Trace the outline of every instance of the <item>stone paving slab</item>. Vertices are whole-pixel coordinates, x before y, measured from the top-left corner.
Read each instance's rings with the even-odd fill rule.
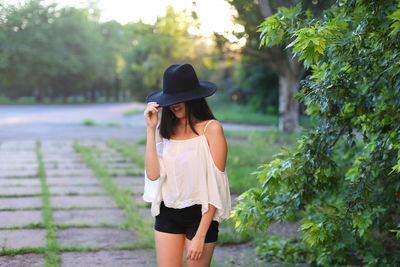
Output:
[[[136,204],[143,205],[149,202],[145,202],[143,199],[142,195],[136,195],[134,196],[133,197]]]
[[[97,193],[104,194],[105,192],[104,188],[100,186],[91,185],[85,186],[71,186],[67,185],[69,186],[49,186],[48,189],[50,194],[59,194],[63,195],[74,194],[80,195],[81,194],[92,194]]]
[[[121,189],[125,190],[129,190],[133,193],[138,195],[142,195],[144,192],[144,185],[139,185],[135,184],[125,183],[116,182],[117,186]]]
[[[35,152],[29,153],[22,153],[8,152],[6,153],[0,153],[0,160],[4,163],[37,163],[37,156]]]
[[[118,206],[115,202],[112,197],[106,196],[51,196],[50,198],[50,202],[52,207],[59,208],[64,207],[62,208],[81,207],[88,207],[115,208]]]
[[[11,249],[18,249],[26,247],[46,247],[46,230],[40,229],[18,229],[16,230],[0,230],[0,244],[6,248]]]
[[[52,145],[42,145],[42,151],[46,153],[64,153],[62,154],[71,153],[76,153],[75,149],[71,146],[65,146],[64,144],[60,145],[54,144]]]
[[[47,169],[80,169],[87,168],[86,164],[84,163],[63,163],[51,162],[53,163],[48,162],[44,164],[44,167]]]
[[[47,185],[51,186],[52,185],[96,185],[100,183],[98,179],[90,177],[52,177],[50,178],[46,178]],[[0,183],[1,185],[1,181],[0,179]]]
[[[104,223],[113,224],[122,224],[125,220],[125,216],[121,210],[117,209],[100,209],[98,210],[57,210],[53,211],[53,218],[56,223],[65,224],[70,224],[74,225],[79,224],[100,224]]]
[[[42,222],[42,215],[41,211],[35,210],[31,210],[27,211],[0,211],[0,227],[18,226],[22,226],[27,225],[33,223],[37,223]]]
[[[53,144],[55,145],[49,145],[51,146],[46,145],[42,145],[42,151],[46,153],[53,153],[68,154],[66,153],[72,154],[76,153],[75,149],[71,146],[73,145],[68,146],[62,145],[57,145]]]
[[[7,149],[24,148],[29,148],[34,149],[36,146],[36,140],[20,140],[16,141],[13,140],[9,141],[2,143],[1,147],[2,149],[9,148]]]
[[[42,255],[40,255],[32,253],[27,253],[29,254],[24,254],[12,256],[0,256],[0,266],[3,267],[39,267],[44,265],[46,261],[45,260]]]
[[[32,158],[36,159],[37,157],[35,149],[31,150],[19,150],[7,149],[5,150],[1,149],[0,152],[0,157],[11,158],[17,158],[15,159],[22,158],[26,158],[24,157]]]
[[[154,222],[154,218],[152,217],[150,208],[139,208],[137,209],[138,213],[142,216],[141,217],[148,221],[153,222]]]
[[[139,194],[140,194],[140,195],[144,193],[144,185],[133,185],[128,188],[134,192],[134,193]]]
[[[0,178],[0,186],[14,186],[18,185],[23,186],[40,186],[41,182],[39,178]]]
[[[21,197],[19,198],[12,197],[8,198],[1,198],[0,201],[0,209],[15,209],[34,208],[39,208],[42,206],[42,202],[41,197]]]
[[[139,185],[144,186],[144,177],[138,176],[117,176],[115,177],[111,177],[112,181],[122,185],[126,185],[128,186],[135,185]]]
[[[52,151],[54,152],[47,151],[42,149],[43,156],[43,160],[44,158],[63,159],[81,159],[80,154],[76,153],[77,152],[71,153],[61,153],[57,151]]]
[[[43,160],[43,162],[45,165],[48,164],[52,164],[56,163],[57,164],[76,164],[83,163],[83,161],[81,160],[72,160],[68,159],[60,160],[55,160],[50,158],[50,159]]]
[[[41,187],[35,186],[37,187],[29,186],[10,186],[6,187],[0,187],[0,195],[26,195],[41,194],[42,190]]]
[[[122,180],[120,181],[127,180],[132,181],[138,184],[144,184],[144,176],[140,175],[138,176],[122,176],[114,177],[111,179]]]
[[[9,165],[16,164],[14,165],[29,164],[33,164],[37,163],[37,157],[28,158],[14,157],[7,157],[5,158],[1,158],[0,161],[5,165]]]
[[[129,160],[127,158],[120,156],[110,157],[112,156],[101,156],[95,155],[94,158],[95,160],[100,161],[111,163],[129,163]]]
[[[255,266],[274,266],[263,262],[257,258],[254,251],[254,247],[248,244],[240,244],[238,245],[220,246],[216,246],[213,256],[213,260],[212,261],[224,266],[236,266],[240,267]]]
[[[57,231],[57,242],[62,246],[89,246],[95,248],[114,248],[121,245],[126,244],[130,244],[139,242],[138,236],[130,231],[126,230],[109,228],[70,228]]]
[[[90,169],[45,169],[46,175],[53,176],[88,176],[93,175],[93,171]]]
[[[117,267],[115,266],[122,267],[142,266],[151,267],[157,267],[156,259],[153,250],[108,250],[110,251],[86,252],[65,252],[61,253],[62,267]]]
[[[11,162],[5,162],[1,161],[0,164],[0,169],[3,170],[12,170],[17,169],[30,170],[35,169],[36,171],[39,165],[37,164],[39,163],[29,163]]]
[[[126,162],[128,163],[114,163],[109,165],[110,168],[127,168],[136,167],[136,164],[134,163],[130,163]]]

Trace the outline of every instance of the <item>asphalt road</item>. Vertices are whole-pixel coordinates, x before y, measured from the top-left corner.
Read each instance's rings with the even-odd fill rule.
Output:
[[[146,124],[143,117],[143,112],[146,104],[130,102],[132,103],[81,104],[79,105],[14,105],[10,106],[6,105],[0,106],[0,141],[11,140],[33,140],[64,139],[68,140],[73,139],[100,139],[115,138],[131,140],[135,140],[146,135]],[[262,130],[268,128],[265,126],[242,125],[223,123],[224,129],[235,130]],[[82,124],[86,120],[91,120],[100,125],[96,126],[86,126]],[[124,112],[138,109],[138,113],[129,117],[124,116]],[[116,124],[121,127],[113,127],[107,126],[107,122]]]

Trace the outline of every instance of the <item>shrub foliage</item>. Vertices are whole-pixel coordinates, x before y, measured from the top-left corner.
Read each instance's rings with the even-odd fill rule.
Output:
[[[259,186],[251,189],[241,195],[241,202],[236,206],[232,215],[236,221],[237,228],[251,227],[263,231],[271,222],[287,220],[302,211],[301,239],[284,246],[286,251],[293,251],[300,247],[305,261],[319,265],[337,265],[399,266],[400,262],[400,72],[400,2],[393,0],[340,0],[319,18],[313,18],[311,13],[298,6],[290,8],[281,8],[278,13],[266,19],[260,26],[261,46],[279,45],[290,39],[294,53],[300,57],[311,74],[302,81],[302,88],[297,97],[307,105],[307,113],[318,123],[301,137],[292,151],[283,151],[270,162],[262,166],[254,173],[259,178]],[[258,247],[259,254],[267,257],[272,244],[267,237]],[[293,257],[286,254],[281,260],[290,262]],[[272,248],[279,250],[282,246]]]

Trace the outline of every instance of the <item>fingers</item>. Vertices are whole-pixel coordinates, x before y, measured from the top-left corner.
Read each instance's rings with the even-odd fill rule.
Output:
[[[192,249],[189,249],[188,253],[187,254],[187,260],[199,260],[201,258],[202,252],[201,250],[196,251]]]
[[[158,109],[157,109],[159,106],[160,105],[155,102],[149,102],[147,105],[146,110],[145,108],[144,115],[147,116],[151,116],[152,114],[156,114],[158,113]]]

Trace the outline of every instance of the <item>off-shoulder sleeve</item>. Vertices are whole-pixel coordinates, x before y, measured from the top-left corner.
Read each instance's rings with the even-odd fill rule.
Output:
[[[218,169],[215,165],[210,152],[208,150],[207,175],[208,203],[216,207],[216,211],[214,215],[213,220],[220,222],[225,219],[229,218],[231,209],[231,202],[229,185],[226,170],[223,172]]]
[[[145,178],[143,198],[144,201],[149,202],[153,202],[153,201],[156,197],[159,190],[160,183],[160,179],[161,177],[165,177],[165,168],[164,163],[162,159],[163,147],[163,142],[160,142],[156,144],[156,149],[160,167],[160,178],[154,181],[149,179],[147,175],[146,169],[144,170]]]

